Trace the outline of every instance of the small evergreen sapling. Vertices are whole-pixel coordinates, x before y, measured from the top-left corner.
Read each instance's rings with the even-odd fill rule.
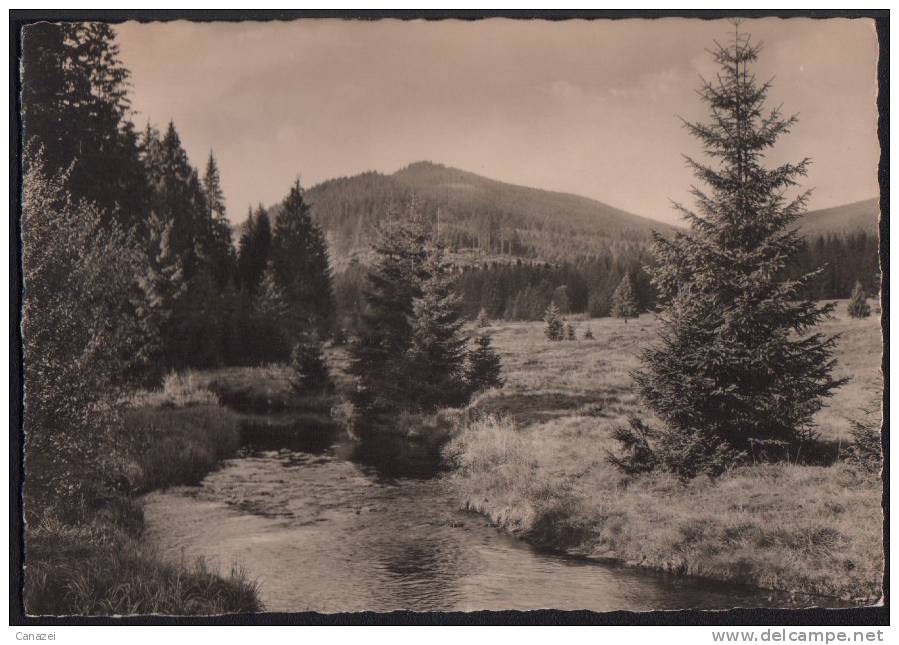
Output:
[[[551,302],[546,309],[544,313],[544,320],[546,324],[545,330],[545,334],[548,339],[552,341],[559,341],[563,339],[563,322],[560,316],[559,310],[555,303]]]
[[[492,388],[501,388],[504,384],[500,357],[491,346],[491,339],[489,334],[485,333],[478,336],[475,340],[476,348],[468,354],[468,363],[466,373],[466,379],[472,393]]]
[[[486,309],[481,308],[477,318],[477,324],[478,328],[486,328],[490,326],[491,322]]]
[[[565,326],[565,334],[566,340],[571,341],[577,341],[576,329],[572,322],[567,322]]]
[[[310,332],[292,347],[290,365],[292,374],[291,383],[292,387],[297,394],[308,394],[326,392],[333,389],[327,364],[323,352],[321,340],[315,332]]]
[[[848,312],[851,317],[856,318],[865,318],[871,315],[871,309],[866,300],[866,295],[860,282],[856,282],[848,307]]]
[[[589,327],[585,330],[584,335],[584,339],[587,340],[594,340],[594,336],[592,331]]]
[[[626,273],[617,287],[612,296],[611,312],[614,317],[624,318],[626,324],[628,319],[637,317],[638,313],[638,304],[635,295],[633,284],[629,274]]]

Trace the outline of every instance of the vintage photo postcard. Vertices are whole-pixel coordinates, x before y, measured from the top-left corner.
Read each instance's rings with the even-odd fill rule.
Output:
[[[878,27],[873,18],[398,19],[304,18],[285,20],[33,20],[21,26],[19,63],[22,436],[22,605],[25,616],[257,616],[264,612],[456,612],[522,610],[654,611],[747,608],[856,608],[882,604],[885,565],[882,454],[884,383],[878,117]]]

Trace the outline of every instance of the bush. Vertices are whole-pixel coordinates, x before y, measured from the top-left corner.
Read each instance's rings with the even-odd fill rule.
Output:
[[[570,322],[567,322],[565,328],[566,340],[571,341],[577,341],[576,329],[574,325]]]
[[[594,336],[592,331],[589,327],[585,330],[584,335],[584,339],[587,340],[594,340]]]
[[[197,405],[209,405],[216,406],[220,404],[219,397],[214,393],[200,384],[193,371],[189,370],[180,373],[171,371],[164,379],[161,390],[140,390],[128,397],[128,402],[131,407],[162,407],[179,408]]]

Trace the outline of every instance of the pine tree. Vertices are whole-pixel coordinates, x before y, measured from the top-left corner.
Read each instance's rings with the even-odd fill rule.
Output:
[[[865,318],[871,315],[871,309],[867,302],[865,293],[860,282],[856,282],[848,306],[848,312],[851,317],[856,318]]]
[[[501,361],[499,356],[491,345],[491,339],[489,334],[483,333],[475,339],[476,348],[468,354],[466,374],[466,380],[472,393],[492,388],[501,388],[504,384]]]
[[[567,322],[565,326],[565,336],[566,340],[571,341],[576,341],[577,339],[576,330],[572,322]]]
[[[584,339],[587,340],[594,340],[594,336],[592,331],[589,327],[585,330],[584,335]]]
[[[788,201],[784,195],[806,172],[808,160],[769,169],[763,165],[764,154],[797,120],[783,117],[778,109],[767,111],[763,106],[771,83],[758,85],[748,69],[760,50],[737,28],[730,47],[718,46],[713,54],[721,70],[715,81],[705,81],[700,94],[710,108],[711,122],[685,124],[718,163],[708,166],[687,158],[697,177],[711,187],[709,194],[694,187],[698,213],[679,206],[692,230],[669,241],[656,235],[654,248],[657,260],[652,277],[663,307],[661,343],[642,353],[643,369],[634,375],[643,400],[666,425],[658,444],[668,466],[685,478],[700,472],[719,473],[759,442],[782,441],[794,446],[810,435],[813,415],[821,408],[823,398],[844,382],[833,378],[835,339],[811,331],[832,309],[798,296],[814,273],[793,281],[780,278],[786,262],[800,250],[801,240],[792,224],[804,210],[807,192]]]
[[[629,274],[626,272],[612,296],[611,307],[611,312],[614,317],[624,318],[626,324],[628,319],[638,316],[638,305],[635,296],[633,284]]]
[[[421,287],[421,295],[413,302],[413,315],[414,321],[409,352],[405,362],[413,405],[418,409],[431,410],[444,406],[458,405],[462,403],[466,393],[464,368],[467,339],[460,334],[463,322],[459,308],[459,299],[453,290],[452,279],[448,266],[443,259],[443,250],[440,245],[429,244],[426,250],[427,259],[423,267],[426,275]]]
[[[295,343],[292,349],[290,365],[293,375],[290,383],[297,394],[306,394],[330,391],[333,387],[327,363],[325,359],[321,341],[316,332],[312,331]]]
[[[558,341],[563,339],[563,323],[560,317],[558,308],[555,304],[551,302],[544,312],[544,322],[546,323],[545,332],[546,337],[552,341]]]
[[[297,336],[312,324],[321,335],[329,335],[334,315],[334,298],[330,265],[327,246],[322,230],[312,219],[310,205],[306,203],[300,181],[296,180],[285,198],[275,219],[272,241],[272,261],[277,278],[288,301],[291,333]]]
[[[477,326],[480,328],[485,328],[490,326],[490,318],[485,308],[481,308],[477,318]]]

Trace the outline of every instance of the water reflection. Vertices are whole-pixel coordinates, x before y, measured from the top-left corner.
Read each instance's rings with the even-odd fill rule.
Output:
[[[592,609],[597,611],[789,605],[788,597],[756,590],[602,564],[534,549],[491,528],[481,516],[461,513],[445,481],[425,469],[432,455],[393,452],[392,467],[383,459],[356,461],[365,452],[333,429],[316,428],[315,432],[283,431],[289,424],[271,424],[270,434],[256,433],[240,455],[206,478],[199,487],[175,489],[148,496],[146,507],[148,537],[172,561],[201,556],[221,567],[241,566],[260,583],[263,600],[270,611],[348,611],[522,609]],[[409,455],[409,463],[397,469],[397,454]],[[381,457],[387,454],[388,444],[382,444]]]

